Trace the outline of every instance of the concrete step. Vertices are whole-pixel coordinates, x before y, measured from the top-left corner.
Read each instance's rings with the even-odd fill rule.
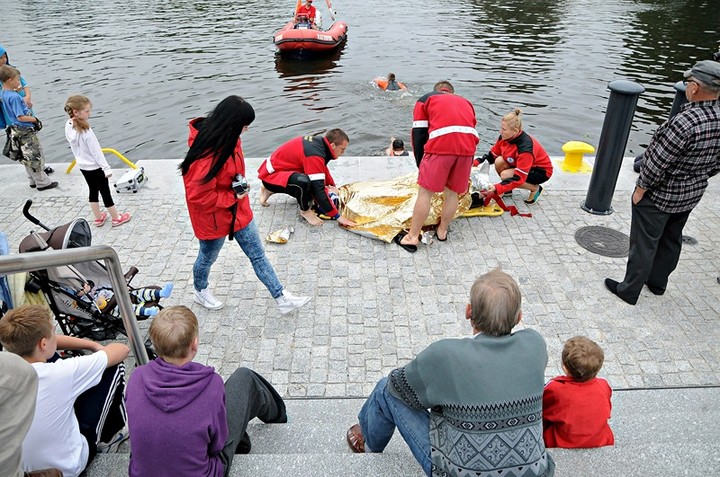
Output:
[[[230,473],[230,477],[279,476],[334,476],[341,475],[350,477],[389,476],[421,477],[425,475],[412,456],[388,453],[378,454],[350,454],[349,449],[347,454],[296,454],[284,455],[261,454],[239,455],[235,457]],[[107,454],[98,456],[87,473],[87,477],[126,477],[130,454]]]
[[[707,449],[683,444],[660,444],[650,443],[646,445],[617,446],[597,449],[552,449],[551,453],[556,463],[556,477],[604,477],[608,476],[643,477],[658,475],[718,475],[717,448],[714,455],[707,455]],[[343,454],[253,454],[236,456],[230,473],[231,477],[274,476],[296,475],[301,476],[332,477],[340,474],[353,477],[386,476],[424,477],[419,465],[410,454],[385,453],[381,454],[352,454],[348,452]],[[130,455],[125,454],[107,454],[98,456],[87,473],[87,477],[117,477],[126,476]]]
[[[697,388],[693,389],[664,389],[615,391],[613,398],[613,417],[611,422],[616,438],[616,445],[612,447],[576,450],[554,449],[550,451],[557,462],[557,476],[601,476],[612,475],[635,476],[660,475],[714,475],[720,467],[720,443],[716,438],[720,433],[720,388]],[[422,471],[397,432],[383,454],[353,455],[345,442],[345,432],[357,419],[357,413],[365,400],[359,399],[304,399],[287,401],[290,422],[286,424],[264,424],[256,420],[250,423],[248,431],[252,441],[252,454],[236,456],[231,472],[231,476],[283,475],[335,476],[340,468],[345,476],[422,476]],[[126,475],[130,448],[124,445],[120,454],[98,456],[87,473],[88,477]]]

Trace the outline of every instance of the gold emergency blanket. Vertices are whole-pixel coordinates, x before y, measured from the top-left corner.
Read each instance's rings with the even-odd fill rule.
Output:
[[[417,173],[412,173],[389,180],[383,181],[364,181],[347,184],[340,187],[338,193],[342,206],[340,211],[342,215],[358,225],[346,229],[353,232],[390,243],[400,231],[409,229],[413,211],[418,192]],[[432,198],[430,213],[424,224],[424,228],[439,224],[443,199],[442,193],[435,193]],[[455,217],[462,215],[468,211],[472,201],[469,193],[460,196],[459,204]]]

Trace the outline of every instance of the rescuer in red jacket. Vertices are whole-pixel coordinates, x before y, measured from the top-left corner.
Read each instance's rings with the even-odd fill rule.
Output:
[[[412,140],[414,153],[419,169],[418,180],[419,190],[413,213],[410,231],[406,234],[402,232],[395,237],[395,242],[409,252],[416,252],[423,225],[429,214],[433,194],[443,192],[444,197],[440,222],[436,230],[436,236],[439,241],[447,241],[448,227],[453,218],[458,206],[458,195],[466,192],[468,188],[470,173],[479,136],[475,129],[476,119],[474,108],[468,100],[454,93],[454,87],[447,81],[440,81],[434,85],[434,91],[423,96],[416,103],[413,114]]]
[[[337,221],[342,226],[352,226],[356,224],[342,216],[331,196],[337,193],[335,182],[327,166],[330,161],[336,159],[343,154],[349,143],[348,135],[340,129],[332,129],[324,136],[308,136],[294,138],[279,147],[261,165],[258,170],[258,175],[262,182],[260,193],[260,204],[268,207],[267,199],[274,193],[284,193],[296,198],[300,207],[300,215],[312,225],[322,225],[323,222],[311,208],[313,201],[319,212]]]
[[[316,22],[316,8],[312,5],[314,0],[306,0],[305,4],[304,4],[297,8],[296,15],[296,21],[300,21],[299,19],[304,17],[307,18],[310,24],[313,29],[318,29]]]
[[[553,166],[549,156],[540,143],[522,130],[521,109],[516,109],[502,117],[500,129],[500,135],[497,141],[483,159],[494,164],[501,181],[488,189],[485,193],[496,192],[499,196],[509,192],[516,188],[522,188],[530,191],[526,204],[535,204],[543,191],[541,184],[545,183],[553,174]]]

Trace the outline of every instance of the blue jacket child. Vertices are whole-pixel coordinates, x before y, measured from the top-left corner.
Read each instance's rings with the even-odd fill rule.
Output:
[[[31,96],[30,89],[25,79],[21,76],[20,79],[20,83],[21,89],[17,91],[25,103],[27,104],[28,108],[32,108]],[[8,53],[4,46],[0,44],[0,66],[7,65],[15,67],[10,62]],[[4,129],[7,125],[11,124],[7,115],[4,110],[0,116],[0,127]],[[0,110],[2,107],[0,104]]]
[[[7,141],[2,153],[11,159],[23,163],[30,181],[29,186],[40,191],[57,187],[58,183],[50,180],[44,170],[45,166],[44,156],[36,133],[42,126],[40,122],[32,113],[17,91],[20,87],[20,72],[11,66],[3,65],[0,69],[0,82],[2,82],[2,90],[0,98],[7,121],[6,133]]]

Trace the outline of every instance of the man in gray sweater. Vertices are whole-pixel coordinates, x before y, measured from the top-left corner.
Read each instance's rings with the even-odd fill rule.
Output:
[[[359,413],[359,423],[348,429],[347,440],[353,452],[382,452],[390,440],[396,426],[427,475],[474,476],[488,474],[518,477],[554,475],[554,463],[544,446],[542,432],[542,399],[545,368],[548,360],[545,341],[537,331],[526,329],[512,333],[512,329],[521,319],[521,293],[514,279],[500,270],[494,270],[479,277],[473,284],[465,314],[472,328],[473,337],[445,339],[431,344],[406,366],[393,370],[388,377],[381,379]]]

